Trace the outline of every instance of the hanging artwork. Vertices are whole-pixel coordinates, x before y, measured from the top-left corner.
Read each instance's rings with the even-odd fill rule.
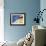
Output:
[[[17,25],[19,26],[20,25],[25,25],[25,21],[26,17],[25,19],[25,13],[11,13],[10,16],[10,25],[18,26]]]

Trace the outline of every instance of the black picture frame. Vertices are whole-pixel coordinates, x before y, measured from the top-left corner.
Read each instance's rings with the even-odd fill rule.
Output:
[[[26,16],[25,15],[27,14],[23,13],[10,13],[10,25],[13,26],[22,26],[26,25]]]

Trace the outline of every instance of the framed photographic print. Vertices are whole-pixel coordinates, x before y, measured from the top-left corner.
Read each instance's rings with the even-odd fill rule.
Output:
[[[15,25],[13,26],[17,25],[15,26],[19,25],[17,26],[21,25],[19,26],[24,25],[26,24],[26,23],[25,19],[26,21],[25,13],[11,13],[10,16],[10,25]]]

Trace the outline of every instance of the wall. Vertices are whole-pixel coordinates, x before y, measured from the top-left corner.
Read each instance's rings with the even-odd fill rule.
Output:
[[[33,22],[34,17],[38,16],[36,15],[36,11],[37,13],[40,9],[40,0],[4,0],[4,32],[5,40],[10,41],[17,41],[21,38],[25,36],[27,33],[28,32],[32,30],[32,25],[36,24],[34,23],[36,22]],[[26,13],[26,25],[24,26],[10,26],[10,13],[24,13],[22,12]]]
[[[45,21],[46,17],[46,10],[43,12],[42,18],[43,16],[43,23],[41,20],[40,25],[42,25],[46,27],[46,19]],[[41,11],[44,9],[46,9],[46,7],[45,3],[46,5],[46,0],[41,0],[40,3],[40,7]]]

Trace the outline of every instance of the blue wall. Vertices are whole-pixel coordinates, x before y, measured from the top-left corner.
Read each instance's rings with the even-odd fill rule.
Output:
[[[33,22],[34,17],[38,16],[36,15],[36,11],[37,13],[40,9],[40,0],[4,0],[4,21],[5,19],[4,24],[4,32],[5,38],[4,36],[5,40],[10,41],[17,41],[21,38],[25,36],[27,33],[28,32],[32,30],[32,25],[36,24],[34,23],[36,22]],[[24,26],[10,26],[10,13],[24,13],[22,12],[26,13],[26,25]]]
[[[40,25],[45,26],[46,28],[46,10],[43,12],[42,18],[43,16],[43,21],[44,22],[40,21]],[[46,9],[46,7],[45,3],[46,5],[46,0],[41,0],[40,3],[40,10],[43,11],[41,10]]]

